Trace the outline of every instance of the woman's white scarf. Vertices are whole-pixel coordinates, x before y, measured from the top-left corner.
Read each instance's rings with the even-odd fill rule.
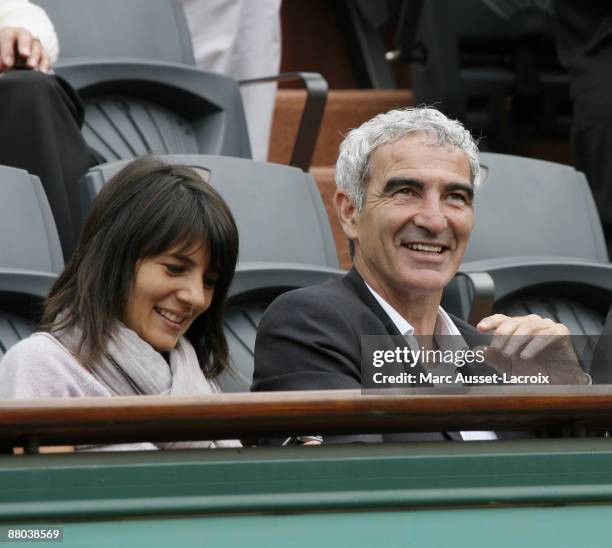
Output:
[[[92,364],[88,364],[89,371],[116,396],[151,395],[193,396],[208,395],[220,390],[213,381],[207,380],[200,368],[196,353],[190,342],[184,336],[179,340],[177,346],[169,352],[170,367],[161,354],[134,332],[120,322],[116,322],[104,352]],[[241,443],[236,440],[218,440],[214,441],[180,442],[155,442],[159,448],[192,448],[237,447]],[[79,327],[52,333],[76,356],[81,334]]]

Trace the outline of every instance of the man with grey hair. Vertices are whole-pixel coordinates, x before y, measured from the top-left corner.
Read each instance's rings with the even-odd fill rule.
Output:
[[[567,359],[573,355],[566,326],[535,315],[513,318],[498,314],[482,320],[476,328],[446,313],[440,306],[443,289],[459,269],[474,223],[473,197],[479,183],[478,149],[469,132],[459,123],[430,108],[413,108],[382,113],[349,133],[341,145],[336,168],[337,190],[334,203],[340,224],[350,243],[354,266],[343,279],[285,293],[271,304],[261,321],[255,349],[254,391],[333,389],[361,389],[361,335],[413,336],[428,346],[447,335],[457,337],[469,348],[491,344],[505,356],[529,360],[545,349]],[[589,381],[574,360],[573,365],[563,370],[551,383],[583,384]],[[411,439],[404,434],[399,438],[384,435],[383,440]],[[445,433],[432,433],[430,439],[445,439]],[[382,438],[369,436],[357,438],[370,440]]]

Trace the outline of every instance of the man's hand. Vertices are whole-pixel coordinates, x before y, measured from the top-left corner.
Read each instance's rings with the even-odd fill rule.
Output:
[[[565,325],[533,314],[527,316],[511,317],[501,314],[496,314],[483,319],[476,326],[478,330],[492,335],[491,347],[497,349],[505,357],[510,358],[519,357],[524,360],[533,358],[539,354],[546,348],[552,347],[559,350],[561,355],[565,353],[566,357],[573,356],[573,349],[571,344],[569,331]]]
[[[496,314],[481,320],[477,326],[478,331],[492,334],[491,343],[487,350],[486,361],[501,372],[512,373],[512,375],[536,375],[540,373],[549,377],[551,384],[589,384],[589,377],[583,373],[571,343],[570,333],[565,325],[541,317],[535,314],[511,318],[502,314]]]
[[[38,70],[45,73],[49,71],[50,65],[50,59],[47,52],[39,40],[35,37],[27,30],[21,27],[4,27],[0,29],[0,73],[1,73],[13,68],[18,68]]]

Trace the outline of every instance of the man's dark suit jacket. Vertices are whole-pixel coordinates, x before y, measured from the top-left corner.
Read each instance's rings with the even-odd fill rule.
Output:
[[[343,278],[288,292],[280,296],[269,306],[260,323],[255,346],[255,365],[252,391],[258,391],[345,389],[361,389],[361,335],[401,336],[395,325],[378,303],[356,270],[352,269]],[[404,433],[361,436],[326,437],[325,442],[370,441],[395,441],[461,439],[457,433]],[[490,337],[480,332],[460,319],[450,316],[470,348],[489,344]]]

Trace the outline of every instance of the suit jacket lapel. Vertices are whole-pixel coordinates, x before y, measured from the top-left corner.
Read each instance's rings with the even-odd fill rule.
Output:
[[[354,267],[345,275],[344,281],[360,300],[365,303],[372,312],[378,317],[385,327],[389,335],[396,336],[402,336],[398,329],[380,305],[366,285],[359,273],[358,273]]]
[[[360,275],[353,266],[342,281],[352,290],[361,301],[365,303],[374,314],[378,317],[385,327],[389,335],[396,336],[403,336],[389,317],[376,300]],[[454,316],[450,315],[457,328],[470,348],[482,345],[487,345],[490,340],[490,336],[479,332],[469,324]],[[451,431],[441,432],[448,440],[461,441],[462,437],[459,432]]]

